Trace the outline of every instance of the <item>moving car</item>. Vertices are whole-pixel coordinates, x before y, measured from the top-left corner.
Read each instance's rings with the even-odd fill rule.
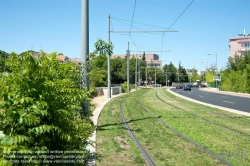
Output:
[[[176,87],[176,89],[182,89],[183,88],[181,84],[177,84]]]
[[[184,91],[187,90],[191,91],[191,85],[187,84],[185,85],[184,85],[183,89]]]

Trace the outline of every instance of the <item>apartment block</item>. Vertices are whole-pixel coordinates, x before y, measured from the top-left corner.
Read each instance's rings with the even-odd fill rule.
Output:
[[[230,54],[229,56],[233,58],[236,55],[242,56],[243,55],[247,52],[250,52],[250,34],[245,34],[245,30],[244,29],[244,34],[238,34],[238,36],[231,38],[229,38],[229,46]]]

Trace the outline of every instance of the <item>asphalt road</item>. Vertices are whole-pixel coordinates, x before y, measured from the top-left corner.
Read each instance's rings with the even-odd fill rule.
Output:
[[[226,94],[221,94],[197,90],[200,88],[192,88],[192,90],[190,91],[183,91],[183,89],[179,89],[171,88],[170,90],[174,92],[189,98],[203,102],[215,105],[224,107],[241,111],[250,113],[250,98],[235,96],[230,95]]]

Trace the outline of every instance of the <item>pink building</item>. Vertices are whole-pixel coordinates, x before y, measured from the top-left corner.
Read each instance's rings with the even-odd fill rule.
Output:
[[[245,30],[244,29],[244,34],[240,34],[236,37],[232,38],[229,38],[229,43],[230,43],[229,47],[230,53],[230,57],[232,57],[233,58],[236,54],[242,56],[240,55],[244,55],[246,52],[250,52],[250,34],[245,34]]]
[[[152,65],[152,64],[156,64],[157,67],[161,69],[162,69],[162,60],[159,60],[159,55],[155,54],[145,54],[145,61],[148,67]],[[132,58],[136,58],[136,55],[138,59],[142,59],[143,58],[143,54],[132,54],[130,55],[130,59]],[[124,58],[127,56],[124,54],[114,54],[116,55],[112,55],[111,58],[115,58],[119,57]]]

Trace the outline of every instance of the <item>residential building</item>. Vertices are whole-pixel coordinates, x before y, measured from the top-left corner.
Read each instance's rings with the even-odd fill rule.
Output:
[[[70,62],[80,64],[81,62],[81,58],[70,58],[69,60]]]
[[[186,73],[189,75],[192,74],[193,70],[194,69],[186,69]]]
[[[150,66],[154,66],[155,64],[158,68],[162,69],[162,60],[159,60],[159,55],[155,54],[145,54],[145,61],[148,67]],[[143,58],[143,54],[131,54],[129,58],[132,59],[130,58],[134,58],[138,57],[136,58],[141,59]],[[113,54],[115,55],[111,55],[111,58],[118,58],[116,57],[126,58],[126,54]]]
[[[245,34],[245,30],[244,29],[244,34],[238,34],[238,36],[231,38],[229,38],[229,43],[230,57],[234,58],[235,55],[237,55],[241,56],[245,54],[246,52],[250,52],[250,34]]]
[[[61,62],[62,63],[64,63],[70,60],[69,59],[67,56],[61,54],[56,56],[57,60]]]

